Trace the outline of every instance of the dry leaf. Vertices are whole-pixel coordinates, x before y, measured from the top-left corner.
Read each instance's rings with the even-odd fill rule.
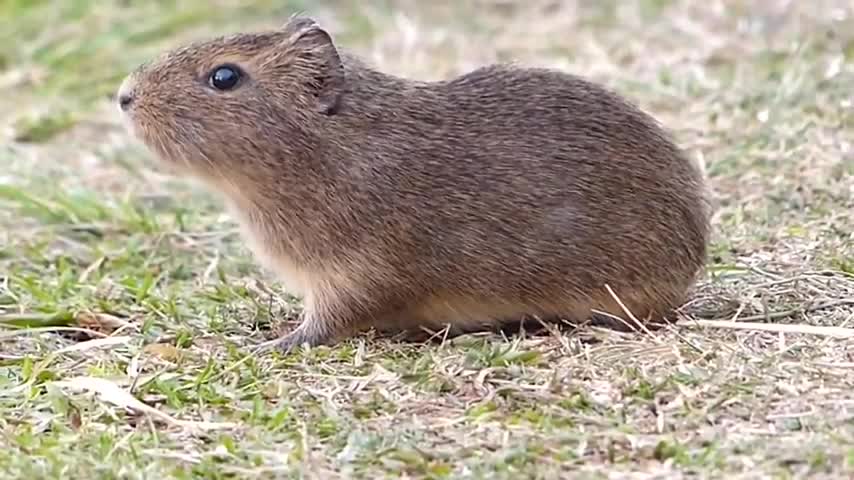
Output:
[[[54,353],[58,354],[81,351],[108,346],[112,346],[116,345],[129,343],[133,338],[129,336],[116,336],[112,337],[100,338],[81,342],[58,350]]]
[[[76,315],[75,320],[79,326],[92,330],[109,334],[121,328],[124,328],[130,325],[130,323],[116,316],[104,313],[85,312],[81,312]]]
[[[183,351],[172,345],[165,343],[156,343],[147,345],[143,349],[144,352],[158,357],[164,360],[176,363],[183,357],[184,353]]]
[[[68,380],[53,382],[57,386],[75,390],[81,390],[97,393],[101,400],[123,408],[127,408],[137,412],[146,414],[167,424],[190,429],[194,428],[204,430],[234,428],[237,424],[229,423],[199,422],[179,420],[142,402],[114,382],[104,379],[93,377],[75,377]]]
[[[73,406],[70,406],[67,416],[71,427],[74,431],[79,431],[82,426],[82,418],[79,409]]]

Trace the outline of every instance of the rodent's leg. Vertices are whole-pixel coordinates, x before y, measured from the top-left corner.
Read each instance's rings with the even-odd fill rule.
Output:
[[[300,323],[297,328],[280,338],[276,346],[281,352],[286,353],[304,344],[311,346],[316,346],[332,342],[335,336],[334,329],[330,322],[326,321],[320,316],[310,310],[304,310],[302,315]]]
[[[299,326],[279,340],[276,346],[280,351],[286,353],[304,344],[311,346],[316,346],[333,343],[337,340],[355,334],[358,330],[372,325],[376,318],[380,318],[385,311],[381,303],[360,301],[355,297],[344,291],[329,290],[306,296],[305,305]]]

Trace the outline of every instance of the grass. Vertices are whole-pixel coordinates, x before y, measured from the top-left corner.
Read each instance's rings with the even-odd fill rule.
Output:
[[[0,475],[4,478],[335,478],[339,477],[478,478],[842,478],[854,475],[854,341],[806,332],[805,326],[851,327],[854,320],[854,156],[852,152],[854,57],[853,11],[847,2],[693,2],[684,0],[486,2],[342,1],[141,2],[43,1],[8,0],[0,4],[0,125],[6,137],[0,152]],[[664,122],[705,169],[716,196],[715,232],[706,276],[683,311],[686,320],[676,328],[648,335],[583,329],[551,336],[467,336],[439,345],[422,346],[361,337],[334,347],[277,355],[252,356],[252,346],[273,337],[300,304],[257,267],[212,195],[178,179],[162,176],[116,121],[110,97],[127,70],[162,48],[214,32],[274,25],[296,10],[306,10],[333,26],[338,38],[387,71],[425,78],[442,78],[490,61],[513,59],[580,72],[623,91]],[[737,319],[790,327],[794,332],[703,327],[693,319]]]

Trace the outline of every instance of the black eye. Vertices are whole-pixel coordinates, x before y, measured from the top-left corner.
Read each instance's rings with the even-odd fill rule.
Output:
[[[223,91],[232,89],[239,83],[241,76],[241,72],[235,67],[228,65],[224,65],[216,68],[211,73],[209,81],[212,87]]]

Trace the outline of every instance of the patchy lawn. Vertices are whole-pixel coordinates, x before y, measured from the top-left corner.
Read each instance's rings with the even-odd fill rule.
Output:
[[[0,473],[3,478],[314,478],[406,476],[410,478],[684,478],[842,478],[854,475],[854,344],[849,334],[854,319],[854,9],[848,1],[787,2],[656,0],[602,1],[436,1],[320,1],[160,2],[69,0],[0,2],[0,321]],[[649,335],[583,329],[558,335],[517,337],[473,336],[424,347],[362,337],[337,346],[281,355],[252,356],[253,346],[276,335],[281,320],[300,304],[257,267],[213,196],[190,183],[164,176],[119,126],[110,98],[128,69],[166,46],[213,33],[274,25],[298,9],[317,16],[345,43],[387,71],[430,79],[456,74],[487,62],[513,59],[580,72],[617,88],[662,120],[705,167],[716,195],[715,233],[707,272],[677,328]],[[745,330],[698,323],[702,319],[752,321]]]

